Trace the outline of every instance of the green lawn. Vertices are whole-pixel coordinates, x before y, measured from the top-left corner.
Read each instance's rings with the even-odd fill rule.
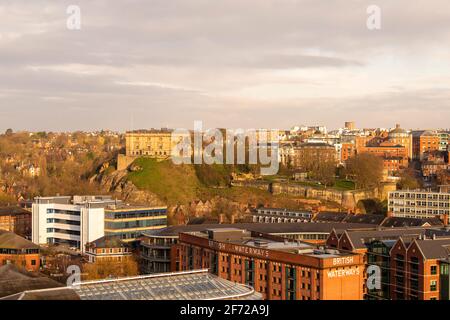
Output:
[[[189,165],[176,165],[169,161],[159,161],[149,158],[139,158],[134,163],[142,168],[142,170],[128,173],[128,177],[139,189],[146,190],[156,194],[162,200],[169,204],[182,203],[186,203],[196,198],[197,192],[201,186],[198,180],[193,166]]]
[[[355,184],[353,181],[343,180],[336,180],[334,187],[335,188],[339,190],[355,190]]]

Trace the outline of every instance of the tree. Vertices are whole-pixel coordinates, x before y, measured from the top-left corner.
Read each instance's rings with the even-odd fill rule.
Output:
[[[420,183],[419,182],[416,178],[414,174],[414,170],[408,169],[401,173],[400,178],[400,180],[397,185],[399,189],[403,190],[404,189],[417,189],[421,187]]]
[[[6,136],[11,136],[13,134],[13,130],[10,128],[6,130],[5,133]]]
[[[380,157],[366,153],[362,153],[355,156],[349,159],[347,163],[347,175],[351,177],[355,183],[356,188],[364,189],[369,188],[377,187],[381,183],[383,179],[383,161]]]
[[[95,263],[88,263],[84,265],[83,270],[84,275],[84,280],[92,280],[112,278],[123,277],[135,276],[139,274],[139,270],[137,262],[131,256],[120,261],[111,261],[102,259],[98,259]]]

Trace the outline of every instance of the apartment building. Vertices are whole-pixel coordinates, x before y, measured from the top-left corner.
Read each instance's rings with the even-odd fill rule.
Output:
[[[104,209],[107,205],[118,203],[109,196],[57,196],[55,197],[36,197],[32,206],[32,241],[37,244],[62,244],[83,252],[86,244],[104,236],[105,218],[105,213]]]
[[[438,217],[445,219],[444,223],[448,224],[450,213],[450,193],[425,191],[421,190],[400,190],[388,192],[388,212],[394,216],[401,217],[424,218]]]
[[[438,237],[434,235],[430,237],[424,235],[413,239],[409,238],[405,239],[401,238],[394,244],[390,252],[391,270],[390,280],[391,288],[390,294],[392,299],[401,300],[450,300],[449,291],[450,287],[449,276],[449,255],[450,237]]]
[[[413,158],[417,160],[423,160],[425,154],[430,152],[437,151],[441,148],[441,138],[437,133],[429,131],[414,131],[412,135],[413,137]]]

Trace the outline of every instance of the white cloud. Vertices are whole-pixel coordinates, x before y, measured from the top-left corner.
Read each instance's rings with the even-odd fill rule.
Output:
[[[142,127],[156,127],[170,124],[189,127],[196,118],[214,125],[256,127],[264,126],[289,127],[296,123],[312,121],[337,126],[348,117],[371,126],[390,126],[401,119],[405,126],[432,125],[445,127],[449,106],[446,91],[450,86],[450,3],[446,0],[425,1],[379,0],[376,4],[382,8],[382,28],[378,31],[368,31],[366,25],[368,0],[230,0],[224,1],[194,0],[125,0],[118,2],[102,0],[78,0],[82,15],[82,30],[73,32],[66,29],[66,9],[72,1],[30,0],[15,0],[0,4],[0,107],[2,114],[0,128],[14,127],[47,129],[128,128],[122,123],[128,114],[137,113]],[[40,109],[25,119],[21,110]],[[60,121],[51,121],[54,112],[60,115]]]

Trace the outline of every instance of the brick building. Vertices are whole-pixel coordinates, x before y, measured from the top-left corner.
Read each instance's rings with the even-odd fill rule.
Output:
[[[369,275],[369,266],[378,266],[380,271],[380,288],[369,288],[364,285],[364,298],[370,300],[381,300],[430,299],[439,296],[439,287],[428,287],[428,285],[437,284],[434,282],[438,276],[435,266],[439,263],[440,259],[446,258],[449,253],[445,251],[445,247],[450,241],[450,231],[440,228],[401,228],[397,229],[349,230],[342,232],[332,232],[327,241],[328,246],[344,251],[359,253],[364,255],[365,270],[364,275]],[[441,241],[431,242],[437,239]],[[364,283],[366,284],[368,279],[366,278]],[[425,238],[428,242],[424,243]],[[446,284],[448,287],[448,278]]]
[[[181,233],[179,236],[180,270],[189,270],[201,268],[208,268],[210,272],[222,278],[254,287],[256,291],[261,293],[264,299],[275,300],[359,300],[363,298],[363,270],[364,266],[362,256],[354,253],[343,253],[338,250],[329,250],[306,243],[297,241],[291,241],[281,238],[248,231],[241,229],[230,228],[228,229],[210,229],[204,232]]]
[[[384,170],[390,175],[394,174],[408,167],[408,148],[403,146],[394,144],[391,142],[383,142],[378,145],[373,145],[361,147],[357,149],[357,154],[368,153],[382,158],[383,162]]]
[[[341,163],[345,163],[348,159],[356,155],[356,147],[354,143],[342,143],[341,152]]]
[[[335,147],[329,144],[325,143],[304,143],[298,146],[294,146],[291,153],[286,157],[285,156],[283,164],[299,169],[304,169],[309,170],[313,164],[319,161],[324,162],[333,162],[337,163],[337,153]]]
[[[0,230],[0,265],[13,264],[28,271],[38,271],[40,266],[40,253],[39,246],[25,239],[14,233],[8,231]]]
[[[118,262],[122,262],[132,257],[132,249],[129,245],[122,241],[116,236],[104,236],[92,242],[86,244],[85,254],[86,254],[90,263],[94,263],[98,261]]]
[[[425,236],[413,239],[406,239],[400,238],[395,244],[390,252],[391,258],[391,295],[392,299],[403,300],[449,300],[449,275],[448,277],[450,237],[439,237],[433,236],[430,238]]]
[[[30,211],[15,206],[13,207],[4,207],[0,208],[0,229],[13,232],[21,236],[26,238],[31,236],[31,218],[32,216]]]
[[[399,124],[396,124],[396,127],[388,133],[388,141],[394,145],[399,145],[404,147],[407,151],[407,153],[408,159],[412,159],[413,155],[413,143],[412,134],[405,130],[401,128]]]
[[[437,134],[430,131],[414,131],[412,135],[413,137],[413,158],[417,160],[423,160],[425,154],[431,152],[440,150],[441,139]]]

